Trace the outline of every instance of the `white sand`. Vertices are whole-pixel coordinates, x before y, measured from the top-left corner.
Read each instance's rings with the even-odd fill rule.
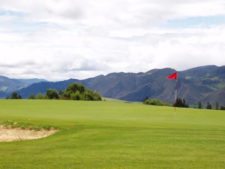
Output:
[[[0,142],[9,142],[14,141],[27,140],[31,140],[43,138],[47,137],[55,133],[56,133],[57,130],[43,130],[37,131],[28,129],[14,128],[7,128],[3,126],[0,126]]]

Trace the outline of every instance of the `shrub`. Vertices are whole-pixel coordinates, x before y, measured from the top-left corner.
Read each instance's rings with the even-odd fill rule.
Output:
[[[146,99],[144,102],[144,104],[151,105],[155,105],[160,106],[167,105],[160,100],[158,99]]]

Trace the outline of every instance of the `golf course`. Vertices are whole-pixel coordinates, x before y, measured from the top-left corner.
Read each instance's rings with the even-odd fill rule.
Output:
[[[0,142],[0,169],[221,169],[225,168],[225,111],[219,111],[213,110],[176,108],[163,106],[151,106],[140,103],[132,103],[114,100],[106,101],[83,101],[49,100],[0,100],[0,121],[1,125],[8,124],[15,124],[19,127],[24,128],[31,126],[35,129],[48,128],[54,128],[57,132],[47,137],[39,139],[9,142]]]

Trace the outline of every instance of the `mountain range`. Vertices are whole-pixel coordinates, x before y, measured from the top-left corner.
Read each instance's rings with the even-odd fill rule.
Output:
[[[14,91],[17,91],[23,88],[25,88],[35,83],[42,82],[46,80],[40,79],[12,79],[4,76],[0,76],[0,98],[5,97]]]
[[[25,80],[11,79],[0,76],[0,96],[4,97],[11,92],[16,90],[20,93],[22,97],[27,98],[32,94],[45,93],[47,89],[51,88],[52,89],[63,90],[71,83],[80,83],[93,90],[97,91],[105,97],[125,100],[130,101],[142,101],[147,98],[157,98],[170,103],[174,102],[174,94],[175,88],[178,88],[178,96],[185,99],[189,104],[195,104],[200,101],[204,103],[209,102],[214,103],[218,102],[221,105],[225,105],[225,66],[220,66],[211,65],[207,66],[203,66],[190,69],[183,71],[179,71],[179,77],[178,81],[168,80],[167,76],[177,70],[169,68],[159,69],[154,69],[144,73],[113,73],[106,75],[102,75],[84,80],[72,79],[56,82],[45,81],[40,79],[30,80]],[[5,82],[11,80],[11,83]],[[6,85],[10,84],[10,88]]]

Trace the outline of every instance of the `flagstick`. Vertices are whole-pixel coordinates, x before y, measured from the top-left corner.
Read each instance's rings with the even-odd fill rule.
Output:
[[[178,91],[177,86],[178,82],[177,84],[178,80],[178,72],[174,72],[176,73],[171,74],[168,76],[167,77],[167,78],[172,80],[176,80],[175,90],[174,95],[175,93],[175,102],[174,102],[175,104],[178,97]],[[176,107],[174,105],[174,107],[176,111]]]
[[[178,90],[176,89],[175,89],[175,103],[177,99]]]
[[[177,87],[178,79],[176,79],[175,92],[175,103],[176,103],[178,96],[178,91]],[[176,105],[175,107],[175,112],[176,110]]]

